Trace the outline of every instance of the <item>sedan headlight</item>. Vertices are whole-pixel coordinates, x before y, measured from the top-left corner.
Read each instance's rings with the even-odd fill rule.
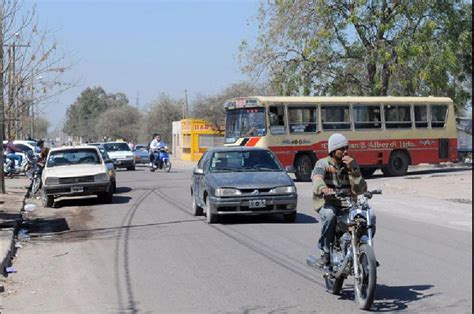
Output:
[[[94,176],[94,180],[95,182],[99,182],[108,181],[109,179],[107,174],[105,173],[100,173],[102,174],[98,174]]]
[[[296,193],[296,187],[294,186],[281,186],[283,187],[278,187],[271,190],[270,191],[271,194],[289,194]]]
[[[45,185],[55,185],[59,184],[59,178],[55,177],[47,177],[45,181]]]
[[[218,197],[225,197],[238,196],[242,194],[240,190],[231,188],[217,188],[215,191],[215,195]]]

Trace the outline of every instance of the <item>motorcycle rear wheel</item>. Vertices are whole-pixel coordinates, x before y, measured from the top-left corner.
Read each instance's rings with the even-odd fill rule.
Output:
[[[376,274],[376,259],[372,247],[366,244],[364,244],[359,247],[359,253],[357,258],[360,278],[355,278],[354,286],[355,290],[354,292],[355,296],[355,299],[358,304],[360,309],[366,310],[370,309],[371,305],[372,305],[375,293],[377,272]]]

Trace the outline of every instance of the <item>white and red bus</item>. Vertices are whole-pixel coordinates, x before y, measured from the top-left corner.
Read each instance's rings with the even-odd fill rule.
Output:
[[[350,153],[358,162],[364,175],[369,177],[377,169],[381,168],[385,175],[395,176],[406,174],[409,165],[424,163],[437,163],[457,160],[457,134],[453,102],[450,98],[440,97],[296,97],[270,97],[257,96],[231,99],[225,102],[226,119],[225,146],[250,146],[267,147],[275,153],[284,166],[295,166],[297,180],[309,181],[315,162],[320,158],[327,156],[327,141],[332,133],[341,133],[348,138],[350,145]]]

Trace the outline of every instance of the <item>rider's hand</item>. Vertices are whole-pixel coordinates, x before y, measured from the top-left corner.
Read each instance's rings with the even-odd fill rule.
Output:
[[[333,189],[331,188],[326,187],[321,189],[321,194],[324,195],[333,195],[335,193]]]
[[[346,155],[342,157],[342,161],[347,167],[350,173],[354,168],[354,159],[351,157],[347,155]]]

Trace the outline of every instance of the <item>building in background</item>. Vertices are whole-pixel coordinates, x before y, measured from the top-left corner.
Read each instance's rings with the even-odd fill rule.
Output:
[[[224,142],[224,132],[216,129],[213,125],[204,120],[198,119],[182,119],[184,120],[172,122],[172,151],[175,157],[183,160],[192,161],[196,161],[200,159],[203,153],[207,151],[209,148],[217,146],[222,146]]]

